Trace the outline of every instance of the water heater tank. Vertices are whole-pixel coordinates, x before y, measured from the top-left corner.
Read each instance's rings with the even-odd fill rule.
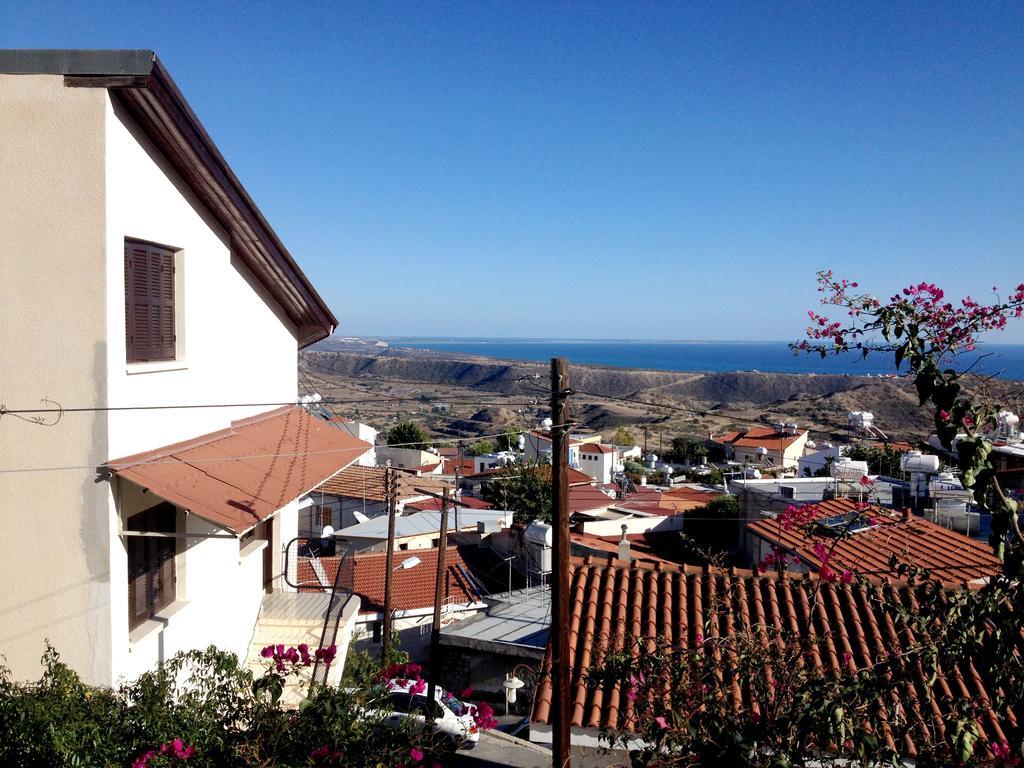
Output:
[[[831,471],[832,477],[839,479],[851,481],[858,481],[868,474],[868,464],[864,461],[857,461],[846,459],[833,461]]]
[[[901,459],[901,470],[908,472],[918,472],[932,474],[938,473],[940,464],[939,457],[935,455],[925,454],[915,451],[905,453]]]

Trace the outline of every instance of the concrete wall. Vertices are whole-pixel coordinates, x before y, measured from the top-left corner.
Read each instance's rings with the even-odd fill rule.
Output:
[[[44,396],[66,407],[106,406],[106,264],[104,131],[108,98],[104,90],[64,87],[61,76],[0,75],[0,339],[4,358],[0,374],[3,404],[9,408],[39,408]],[[37,677],[46,638],[87,681],[111,681],[111,650],[109,559],[111,519],[106,484],[98,481],[96,468],[109,458],[104,416],[86,412],[64,415],[54,427],[38,426],[7,415],[0,420],[0,464],[4,469],[66,467],[71,469],[0,475],[0,573],[5,587],[0,591],[0,653],[17,679]]]
[[[411,448],[394,447],[385,445],[375,447],[377,466],[384,466],[389,459],[393,467],[403,469],[413,469],[430,464],[440,464],[440,457],[430,452]]]

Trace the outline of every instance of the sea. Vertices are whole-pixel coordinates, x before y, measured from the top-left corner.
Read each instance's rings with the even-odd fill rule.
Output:
[[[870,355],[865,359],[851,353],[821,359],[819,354],[794,353],[784,341],[680,341],[539,339],[525,338],[448,338],[394,337],[385,339],[392,346],[476,355],[496,359],[547,362],[553,357],[567,357],[571,363],[638,369],[689,372],[725,372],[748,371],[802,374],[843,374],[865,376],[883,376],[906,372],[906,367],[897,372],[891,355]],[[980,343],[977,352],[963,353],[951,362],[953,367],[1003,379],[1024,381],[1024,344]]]

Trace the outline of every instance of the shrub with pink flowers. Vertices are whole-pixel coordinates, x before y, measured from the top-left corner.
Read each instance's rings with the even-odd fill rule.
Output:
[[[338,649],[270,645],[260,654],[268,669],[255,677],[234,655],[213,649],[178,654],[157,669],[142,675],[138,680],[113,689],[85,685],[51,647],[43,656],[44,672],[38,683],[18,683],[0,666],[0,765],[48,768],[70,766],[123,766],[127,768],[226,768],[330,765],[363,768],[404,765],[409,768],[445,759],[449,746],[407,726],[389,724],[381,711],[388,692],[380,685],[355,689],[315,686],[297,709],[281,706],[279,686],[289,680],[308,686],[308,671],[316,660],[333,664]]]
[[[795,351],[821,354],[891,355],[898,369],[905,368],[943,446],[954,455],[960,479],[992,521],[991,546],[1004,563],[1004,573],[970,589],[957,588],[947,573],[943,581],[921,566],[891,558],[891,575],[860,575],[837,564],[833,553],[852,526],[824,535],[816,523],[822,512],[814,505],[791,505],[778,518],[780,529],[818,538],[807,565],[818,577],[795,582],[813,617],[821,590],[859,590],[900,640],[898,654],[879,649],[866,661],[845,652],[823,671],[808,659],[819,652],[807,634],[785,626],[732,627],[731,606],[711,605],[703,626],[677,645],[660,638],[642,638],[611,653],[591,675],[590,685],[624,687],[632,721],[627,729],[603,734],[612,743],[632,747],[631,762],[638,766],[702,766],[903,765],[911,759],[919,766],[1020,766],[1024,699],[1024,540],[1016,494],[1003,488],[991,459],[995,418],[1003,406],[991,381],[957,367],[957,354],[976,350],[983,336],[1024,315],[1024,283],[987,305],[969,296],[953,302],[940,287],[927,281],[908,286],[884,301],[863,292],[857,283],[823,272],[818,277],[823,303],[843,312],[839,320],[811,310],[807,339],[793,345]],[[799,565],[783,548],[770,549],[755,567],[767,579],[792,579],[785,572]],[[907,603],[885,580],[906,582],[914,597]],[[908,707],[894,692],[909,686],[913,700]],[[849,521],[869,517],[868,505],[861,505]],[[872,493],[871,478],[863,478],[861,491]],[[891,467],[894,456],[882,456],[884,466]]]

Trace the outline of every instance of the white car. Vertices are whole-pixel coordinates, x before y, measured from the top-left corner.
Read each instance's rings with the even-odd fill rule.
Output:
[[[412,721],[416,729],[432,728],[434,732],[449,740],[456,749],[475,747],[480,738],[479,729],[471,713],[471,707],[440,687],[436,687],[434,702],[429,702],[427,695],[428,689],[417,690],[417,681],[401,679],[393,679],[388,682],[388,702],[384,711],[380,712],[389,721],[397,723],[407,719]]]

